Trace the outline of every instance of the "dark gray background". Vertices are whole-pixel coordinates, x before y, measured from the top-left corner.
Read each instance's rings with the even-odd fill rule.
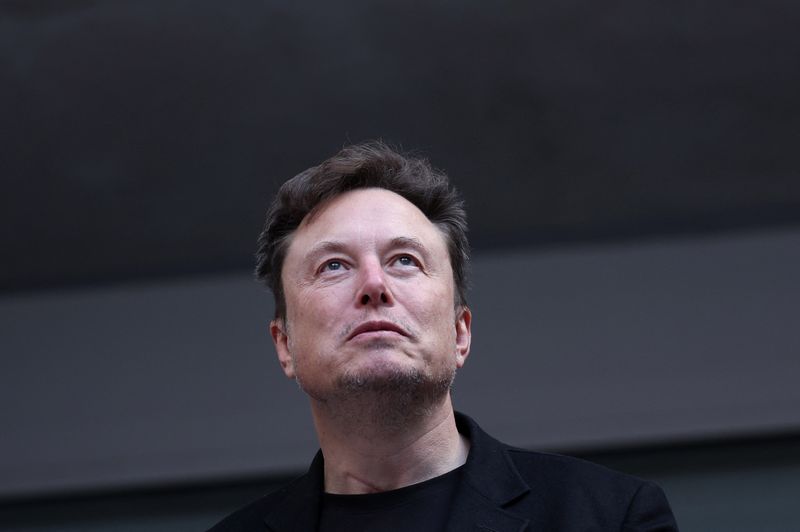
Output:
[[[280,182],[354,141],[379,137],[427,156],[451,175],[467,200],[475,255],[474,282],[475,342],[472,356],[458,378],[454,401],[496,435],[518,445],[577,453],[662,482],[685,530],[793,530],[800,527],[789,503],[800,496],[797,300],[800,296],[800,138],[800,10],[794,2],[459,2],[147,2],[88,1],[0,2],[0,427],[0,530],[196,530],[303,469],[316,445],[303,396],[279,372],[266,332],[271,297],[253,283],[248,272],[265,205]]]
[[[800,298],[796,266],[800,261],[800,232],[794,231],[562,250],[544,254],[496,253],[474,259],[474,339],[472,353],[456,382],[453,401],[499,438],[524,447],[585,451],[719,438],[796,433],[800,427],[796,303]],[[303,469],[317,446],[305,397],[280,371],[266,326],[272,314],[271,299],[245,273],[179,282],[132,284],[92,291],[16,296],[0,301],[0,333],[6,353],[0,375],[0,399],[8,432],[0,443],[0,497],[162,483],[272,475]]]
[[[352,141],[380,137],[426,155],[451,174],[471,206],[472,239],[476,248],[531,247],[569,241],[800,223],[800,129],[799,8],[792,1],[607,1],[399,2],[395,0],[334,2],[82,1],[0,3],[0,169],[5,185],[0,201],[0,240],[6,259],[0,272],[0,288],[23,289],[250,267],[253,245],[266,203],[277,184]]]

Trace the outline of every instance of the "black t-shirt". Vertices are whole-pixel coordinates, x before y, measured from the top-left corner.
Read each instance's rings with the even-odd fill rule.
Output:
[[[442,475],[420,483],[398,489],[380,493],[356,495],[341,495],[324,493],[322,499],[319,532],[441,532],[445,526],[449,515],[452,498],[461,476],[462,466]]]

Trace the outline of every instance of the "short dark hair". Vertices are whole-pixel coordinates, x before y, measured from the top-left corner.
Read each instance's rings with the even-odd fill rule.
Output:
[[[454,277],[456,305],[466,306],[467,275],[469,256],[466,215],[463,201],[444,173],[433,168],[426,159],[400,153],[378,140],[347,146],[334,156],[286,181],[280,188],[267,212],[265,225],[258,239],[256,277],[267,285],[274,293],[276,318],[285,318],[286,306],[281,274],[291,235],[308,215],[313,213],[326,201],[347,191],[362,188],[382,188],[399,194],[418,208],[444,233]]]

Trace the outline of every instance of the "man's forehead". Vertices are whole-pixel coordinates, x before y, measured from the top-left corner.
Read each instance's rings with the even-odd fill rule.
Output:
[[[364,211],[385,209],[389,208],[412,211],[427,220],[423,212],[413,203],[401,195],[388,189],[373,187],[368,187],[345,191],[323,201],[314,207],[302,220],[298,228],[315,223],[318,218],[323,217],[329,212],[344,209],[351,210],[356,209]]]
[[[415,225],[419,231],[435,227],[420,209],[401,195],[385,189],[377,188],[366,188],[348,191],[328,200],[320,205],[304,218],[297,229],[301,230],[313,227],[317,232],[327,232],[346,231],[365,222],[371,222],[382,229],[391,222],[401,226]]]
[[[432,223],[418,207],[398,194],[385,189],[375,188],[366,188],[346,192],[326,201],[305,218],[291,237],[290,248],[304,247],[303,254],[318,248],[331,250],[352,244],[358,241],[386,245],[402,245],[413,247],[427,248],[445,246],[444,236],[439,227]]]

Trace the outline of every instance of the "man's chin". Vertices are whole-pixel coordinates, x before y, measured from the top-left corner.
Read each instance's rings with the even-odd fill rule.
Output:
[[[455,367],[420,368],[415,364],[413,359],[403,352],[392,349],[355,358],[346,370],[326,382],[309,382],[301,378],[302,372],[298,372],[298,383],[305,393],[315,400],[329,405],[360,404],[365,406],[378,403],[399,405],[417,403],[421,405],[437,401],[449,393],[455,374]]]
[[[355,371],[349,371],[337,379],[336,386],[339,390],[352,393],[362,391],[387,391],[411,391],[425,383],[426,377],[419,370],[385,362],[381,364],[375,364],[365,368],[360,368]]]
[[[424,373],[415,367],[410,367],[400,363],[393,363],[387,360],[380,364],[375,364],[345,373],[336,381],[336,387],[338,391],[350,397],[369,395],[376,400],[383,398],[393,400],[427,401],[434,400],[448,393],[455,374],[454,370],[433,374]]]

